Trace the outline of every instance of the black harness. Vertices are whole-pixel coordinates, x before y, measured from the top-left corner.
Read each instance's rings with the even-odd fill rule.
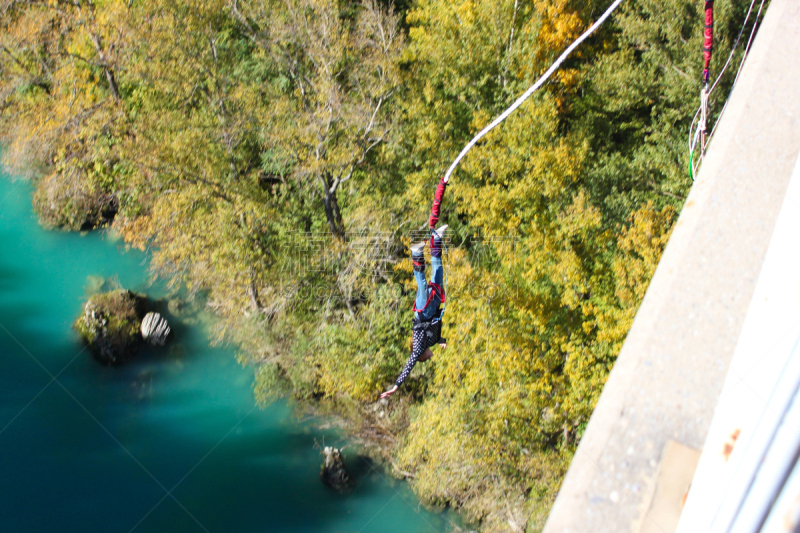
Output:
[[[436,344],[441,344],[446,342],[446,339],[441,337],[441,332],[442,324],[441,319],[442,313],[440,310],[438,314],[428,321],[422,321],[415,316],[412,322],[412,332],[422,332],[425,336],[425,344],[427,348]]]

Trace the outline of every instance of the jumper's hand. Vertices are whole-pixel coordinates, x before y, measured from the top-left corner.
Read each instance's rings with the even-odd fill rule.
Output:
[[[388,397],[397,391],[398,389],[397,385],[395,385],[389,390],[385,392],[380,395],[380,399],[383,399]]]
[[[447,343],[441,343],[439,344],[440,348],[445,349],[447,348]]]

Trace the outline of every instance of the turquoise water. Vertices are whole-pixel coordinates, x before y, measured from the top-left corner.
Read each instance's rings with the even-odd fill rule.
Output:
[[[318,477],[321,458],[318,443],[345,444],[335,432],[318,430],[314,424],[297,422],[287,405],[279,402],[266,409],[254,408],[251,370],[237,365],[231,348],[210,348],[201,326],[175,323],[176,341],[160,352],[141,352],[135,360],[123,367],[102,367],[83,348],[70,326],[85,300],[89,276],[117,277],[123,286],[156,297],[164,296],[147,284],[147,260],[143,253],[127,251],[104,230],[83,235],[41,230],[30,207],[30,185],[0,174],[0,530],[17,532],[373,532],[421,532],[449,530],[448,517],[423,510],[406,485],[393,481],[348,448],[346,462],[358,481],[351,494],[338,494],[323,486]]]

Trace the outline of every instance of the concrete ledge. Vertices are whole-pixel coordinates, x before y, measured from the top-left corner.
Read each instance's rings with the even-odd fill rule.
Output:
[[[661,456],[668,439],[696,449],[702,448],[752,295],[800,147],[800,67],[800,5],[794,0],[772,0],[764,21],[695,184],[690,193],[640,309],[579,446],[546,525],[544,532],[632,532],[650,521],[661,530],[670,531],[647,515],[645,510],[653,490]]]

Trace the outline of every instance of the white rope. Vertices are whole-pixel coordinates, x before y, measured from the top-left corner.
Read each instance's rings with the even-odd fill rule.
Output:
[[[690,154],[693,153],[695,145],[697,141],[697,134],[695,134],[694,126],[702,110],[702,106],[699,106],[697,112],[696,112],[690,125],[689,134],[689,150]]]
[[[541,87],[541,86],[573,51],[600,26],[624,0],[616,0],[597,21],[565,50],[546,72],[521,96],[507,109],[491,123],[478,133],[462,150],[446,172],[443,180],[447,182],[458,164],[472,147],[482,138],[504,120],[512,113],[532,94]]]
[[[756,0],[752,0],[742,26],[739,33],[726,61],[717,78],[712,85],[709,94],[715,89],[721,78],[728,66],[734,54],[742,36]],[[755,20],[758,21],[758,15]],[[761,11],[759,8],[759,15]],[[762,1],[762,7],[763,5],[763,0]]]
[[[690,174],[693,182],[695,180],[696,170],[699,164],[699,159],[697,165],[692,164],[692,159],[695,147],[698,141],[700,134],[700,129],[698,128],[695,132],[693,139],[690,139]]]
[[[743,65],[749,53],[753,38],[757,28],[759,19],[765,2],[761,0],[760,6],[755,18],[746,47],[731,88],[731,93],[736,85],[743,68]],[[727,99],[715,122],[706,144],[710,143],[711,138],[714,134],[727,107],[729,99]]]
[[[766,0],[761,0],[760,6],[753,25],[740,65],[737,71],[737,74],[734,80],[733,87],[738,80],[742,70],[744,62],[746,58],[749,53],[753,38],[756,30],[758,26],[758,21],[760,17],[765,1]]]

